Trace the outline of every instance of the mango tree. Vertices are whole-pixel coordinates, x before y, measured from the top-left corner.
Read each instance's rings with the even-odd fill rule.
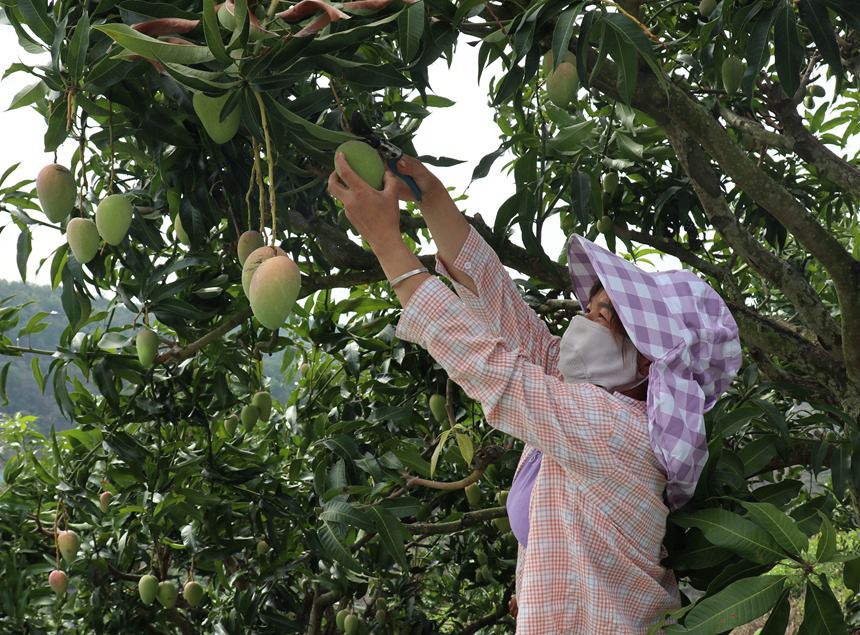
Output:
[[[860,523],[860,259],[857,74],[860,69],[860,11],[848,0],[732,0],[692,2],[357,0],[342,3],[181,0],[177,2],[0,0],[23,48],[49,54],[45,65],[12,64],[6,72],[34,75],[11,107],[34,107],[43,117],[46,152],[71,139],[77,149],[68,167],[74,187],[42,197],[35,176],[0,182],[4,223],[20,231],[18,260],[25,271],[33,225],[47,226],[69,238],[46,262],[69,324],[53,351],[29,350],[12,303],[4,301],[0,353],[36,355],[34,381],[49,388],[74,428],[42,437],[21,417],[2,427],[5,467],[0,493],[0,624],[72,632],[335,632],[339,629],[384,633],[509,632],[516,543],[504,522],[503,501],[521,446],[486,425],[479,409],[424,352],[393,337],[400,308],[373,256],[359,243],[326,186],[335,147],[357,138],[354,114],[432,167],[457,163],[455,139],[450,157],[422,156],[411,140],[424,119],[452,102],[429,87],[427,66],[472,44],[479,48],[476,75],[501,67],[488,94],[500,132],[500,147],[479,161],[472,178],[483,178],[503,154],[517,189],[488,224],[469,209],[466,216],[519,278],[524,299],[560,334],[576,310],[563,255],[545,253],[542,238],[548,231],[579,232],[636,261],[667,253],[707,279],[729,302],[741,330],[746,364],[731,391],[706,415],[711,457],[692,503],[670,516],[666,544],[684,596],[664,632],[720,633],[769,613],[765,633],[783,633],[793,618],[808,632],[846,632],[857,611],[849,596],[860,587],[860,560],[842,537]],[[280,326],[254,318],[241,260],[260,247],[296,265],[298,301]],[[133,211],[100,232],[98,208],[118,195]],[[403,231],[417,248],[430,236],[412,205],[404,208]],[[267,410],[259,395],[280,382],[291,386],[290,397]],[[262,359],[284,353],[281,376],[263,376]],[[61,531],[79,535],[80,547],[61,558]]]

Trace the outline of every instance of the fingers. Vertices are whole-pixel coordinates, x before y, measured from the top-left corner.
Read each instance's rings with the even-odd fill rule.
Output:
[[[359,178],[348,162],[343,152],[337,152],[335,155],[335,161],[340,177],[349,188],[355,187]]]
[[[332,171],[329,176],[328,181],[328,191],[335,197],[343,201],[345,197],[349,193],[349,189],[343,186],[340,182],[336,172]]]

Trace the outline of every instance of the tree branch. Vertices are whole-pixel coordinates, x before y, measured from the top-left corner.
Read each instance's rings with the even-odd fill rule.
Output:
[[[155,360],[156,364],[164,363],[170,361],[180,362],[192,356],[212,342],[219,339],[243,321],[253,315],[249,306],[231,316],[227,317],[214,329],[190,344],[183,348],[175,348],[164,352],[158,355]]]
[[[794,239],[819,261],[832,278],[839,299],[842,327],[841,338],[832,338],[832,327],[818,331],[829,351],[835,354],[834,345],[838,340],[845,361],[848,377],[855,387],[860,387],[860,262],[854,260],[842,245],[786,188],[757,166],[744,150],[731,140],[724,129],[702,105],[669,81],[660,82],[648,70],[642,70],[631,104],[649,115],[667,130],[674,127],[693,140],[714,159],[731,179],[757,203],[777,219],[791,232]],[[603,93],[618,98],[615,80],[617,73],[615,65],[605,60],[602,73],[594,80],[594,86]],[[826,327],[822,311],[822,317],[813,324]],[[593,51],[579,53],[595,56]],[[716,199],[716,193],[711,191],[711,197]]]
[[[746,135],[763,145],[782,150],[786,152],[794,152],[796,143],[795,140],[789,136],[770,131],[766,129],[757,122],[753,120],[742,116],[720,103],[718,107],[719,113],[730,127],[737,129]]]
[[[616,224],[614,230],[617,236],[625,240],[630,240],[653,247],[666,254],[670,255],[704,273],[718,280],[722,280],[728,273],[725,267],[707,261],[688,250],[676,241],[630,229],[628,227]]]
[[[854,198],[860,199],[860,169],[838,156],[806,129],[801,116],[797,113],[796,105],[785,93],[779,84],[774,84],[766,93],[768,105],[788,134],[796,140],[793,151],[804,160],[814,165],[819,174],[853,195]]]
[[[465,513],[460,520],[436,523],[417,523],[405,524],[404,527],[414,535],[430,535],[454,533],[472,526],[479,525],[489,520],[504,517],[507,513],[506,507],[502,506]]]
[[[818,337],[825,351],[836,361],[842,360],[841,337],[838,325],[822,302],[819,296],[803,276],[786,261],[781,260],[757,241],[736,219],[722,192],[719,176],[700,146],[680,127],[670,124],[664,129],[685,171],[689,175],[696,193],[708,218],[729,244],[755,268],[757,272],[779,289],[794,306],[805,321]]]
[[[843,391],[847,380],[844,367],[824,353],[820,346],[805,338],[790,326],[764,316],[743,304],[729,301],[727,303],[739,327],[741,338],[745,345],[766,351],[768,355],[777,357],[785,362],[791,370],[780,369],[786,374],[782,377],[794,383],[801,383],[803,378],[812,379],[829,390],[831,395],[838,395]]]
[[[509,585],[505,591],[501,604],[491,613],[471,623],[464,626],[459,635],[472,635],[477,633],[483,628],[492,625],[505,618],[508,614],[508,605],[512,595],[513,591]]]

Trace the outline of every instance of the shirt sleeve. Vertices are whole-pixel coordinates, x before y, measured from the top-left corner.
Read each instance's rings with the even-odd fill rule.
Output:
[[[560,338],[552,334],[541,318],[524,301],[516,286],[495,252],[474,227],[470,226],[470,231],[460,252],[452,264],[470,275],[474,279],[478,292],[477,296],[453,278],[440,256],[436,255],[436,267],[438,272],[450,279],[466,310],[505,340],[512,350],[522,349],[532,362],[553,373],[558,365]]]
[[[438,278],[430,277],[419,285],[403,310],[396,331],[397,337],[421,345],[447,372],[449,376],[472,398],[480,402],[489,424],[498,429],[542,450],[582,480],[600,479],[610,475],[616,467],[608,442],[614,429],[612,405],[603,390],[590,384],[569,384],[532,362],[522,348],[512,349],[504,339],[466,314],[461,300]]]

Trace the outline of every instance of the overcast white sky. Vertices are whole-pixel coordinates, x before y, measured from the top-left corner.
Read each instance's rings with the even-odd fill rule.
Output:
[[[419,154],[450,157],[466,160],[464,164],[448,168],[431,168],[458,195],[468,185],[471,174],[480,159],[498,147],[500,131],[493,121],[493,114],[487,103],[488,85],[491,73],[486,70],[479,85],[477,81],[477,49],[460,42],[450,70],[442,59],[430,68],[430,81],[433,92],[456,101],[456,105],[445,109],[438,109],[422,123],[414,142]],[[0,146],[0,172],[15,162],[22,162],[10,179],[34,178],[43,165],[52,162],[52,155],[44,152],[43,137],[46,127],[45,122],[29,107],[10,111],[6,110],[14,95],[23,87],[33,82],[34,78],[26,73],[16,73],[0,81],[0,128],[4,141]],[[512,155],[497,160],[489,176],[473,183],[468,192],[469,199],[460,203],[460,208],[470,214],[480,212],[485,221],[492,225],[496,210],[515,190],[512,175],[502,174],[502,168]],[[36,227],[28,271],[28,281],[43,284],[49,284],[49,262],[37,273],[40,260],[47,258],[64,239],[57,231]],[[0,225],[10,225],[0,233],[0,279],[20,280],[16,262],[16,243],[19,232],[7,216],[0,219]],[[3,71],[12,63],[19,60],[31,64],[40,62],[39,58],[29,55],[20,48],[12,27],[0,25],[0,63]],[[543,238],[544,249],[552,258],[559,254],[565,242],[556,217],[545,224]],[[68,165],[73,148],[68,141],[59,151],[59,162]],[[513,240],[520,241],[516,232]]]

